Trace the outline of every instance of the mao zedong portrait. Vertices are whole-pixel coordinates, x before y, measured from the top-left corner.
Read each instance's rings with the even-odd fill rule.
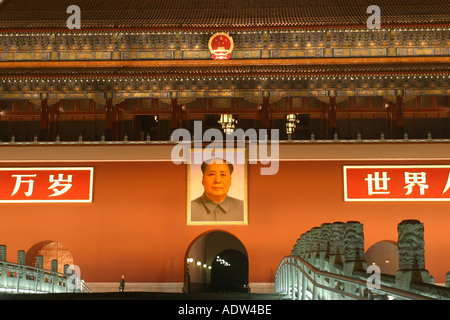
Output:
[[[202,174],[202,184],[204,188],[204,194],[191,202],[191,221],[244,221],[244,201],[227,195],[231,185],[232,181],[233,165],[220,158],[213,158],[202,163],[201,168]]]

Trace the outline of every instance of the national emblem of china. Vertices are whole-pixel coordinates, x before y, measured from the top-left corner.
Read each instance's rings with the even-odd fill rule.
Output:
[[[232,52],[234,48],[234,43],[232,37],[225,33],[217,33],[212,35],[209,41],[208,46],[211,53],[212,59],[217,60],[226,60],[230,59]]]

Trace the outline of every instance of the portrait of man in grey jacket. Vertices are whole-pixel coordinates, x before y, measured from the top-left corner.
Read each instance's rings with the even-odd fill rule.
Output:
[[[199,197],[191,201],[191,222],[202,221],[244,221],[244,201],[228,195],[232,182],[232,175],[234,168],[232,164],[220,158],[214,158],[203,162],[201,166],[202,176],[202,183],[204,190],[203,194]]]

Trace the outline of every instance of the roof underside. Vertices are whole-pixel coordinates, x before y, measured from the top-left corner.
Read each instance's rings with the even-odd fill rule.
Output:
[[[367,13],[367,8],[375,3],[372,0],[225,0],[84,0],[76,0],[76,5],[80,8],[82,29],[120,29],[143,28],[263,28],[306,27],[361,26],[365,25],[371,13]],[[67,19],[71,14],[67,12],[67,8],[74,4],[74,0],[44,0],[40,1],[20,0],[4,0],[0,5],[0,30],[67,29]],[[446,0],[377,0],[375,4],[381,8],[381,25],[433,25],[450,23],[450,1]]]

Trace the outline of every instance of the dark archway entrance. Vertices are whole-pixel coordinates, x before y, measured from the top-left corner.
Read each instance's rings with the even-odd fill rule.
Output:
[[[213,292],[248,292],[248,258],[242,252],[232,249],[228,249],[220,253],[212,263],[210,289]]]
[[[227,232],[214,230],[201,235],[192,241],[186,252],[185,261],[185,280],[184,291],[193,293],[198,292],[241,292],[245,291],[248,284],[248,259],[247,250],[240,240],[233,235]]]

